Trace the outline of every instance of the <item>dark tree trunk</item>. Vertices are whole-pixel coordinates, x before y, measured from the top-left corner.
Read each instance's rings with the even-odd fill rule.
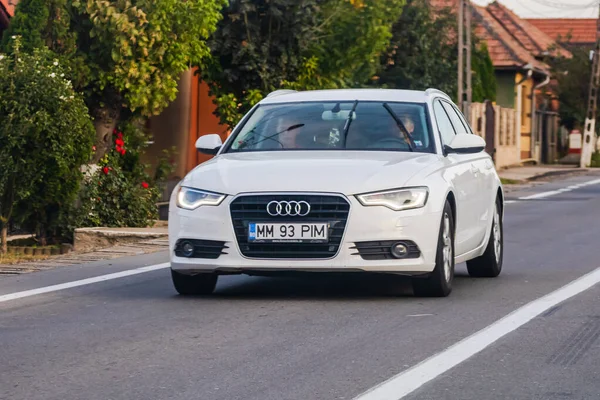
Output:
[[[1,247],[0,250],[0,254],[6,254],[7,252],[7,243],[8,229],[8,225],[6,224],[2,224],[2,226],[0,236]]]
[[[119,121],[120,111],[109,107],[103,107],[96,110],[94,124],[96,132],[96,151],[92,160],[92,163],[96,163],[111,149],[113,142],[113,132]]]

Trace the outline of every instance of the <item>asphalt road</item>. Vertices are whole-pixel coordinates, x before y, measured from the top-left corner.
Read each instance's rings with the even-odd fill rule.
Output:
[[[3,295],[164,263],[168,256],[163,253],[76,266],[0,279],[0,400],[83,399],[319,400],[360,398],[370,400],[369,389],[439,353],[523,306],[600,267],[600,173],[587,173],[509,192],[505,222],[505,266],[498,279],[475,279],[467,277],[464,265],[458,265],[454,292],[446,299],[413,298],[408,280],[385,276],[310,276],[303,278],[222,277],[214,297],[182,298],[174,292],[167,268],[3,302]],[[435,376],[405,398],[417,399],[600,399],[600,373],[596,364],[600,356],[600,287],[595,286],[549,309],[449,370]],[[597,184],[578,185],[596,180]]]

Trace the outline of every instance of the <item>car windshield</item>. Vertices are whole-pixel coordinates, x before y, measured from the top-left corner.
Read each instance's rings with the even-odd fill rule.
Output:
[[[427,110],[424,103],[362,101],[345,101],[341,102],[308,102],[259,105],[231,141],[227,152],[294,150],[364,150],[433,152],[434,147],[427,119]]]

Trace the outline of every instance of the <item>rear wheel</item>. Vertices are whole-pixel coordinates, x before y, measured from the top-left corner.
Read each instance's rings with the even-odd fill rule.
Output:
[[[502,269],[503,259],[503,228],[501,216],[501,211],[502,207],[500,197],[496,201],[490,237],[485,252],[479,257],[467,262],[467,267],[469,275],[473,277],[497,277],[500,273]]]
[[[450,204],[446,201],[442,217],[437,247],[436,262],[434,271],[425,278],[413,278],[412,283],[413,291],[416,296],[435,297],[446,297],[451,293],[454,274],[454,221]]]
[[[181,295],[206,295],[210,294],[214,291],[218,279],[218,275],[213,273],[202,273],[194,275],[187,275],[171,270],[173,284],[177,292]]]

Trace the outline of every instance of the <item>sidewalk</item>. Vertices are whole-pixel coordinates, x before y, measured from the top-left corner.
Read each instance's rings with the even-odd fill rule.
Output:
[[[541,165],[539,166],[529,166],[515,167],[504,169],[499,169],[498,174],[503,180],[508,181],[507,184],[516,183],[524,183],[540,179],[562,175],[584,173],[589,170],[578,166],[568,165]]]
[[[154,253],[168,250],[168,229],[165,222],[161,221],[156,227],[150,228],[84,228],[76,229],[74,251],[63,255],[44,257],[34,260],[8,264],[0,264],[0,277],[51,269],[63,266],[76,265],[97,261],[108,260],[130,256]],[[31,236],[23,235],[23,238]]]

